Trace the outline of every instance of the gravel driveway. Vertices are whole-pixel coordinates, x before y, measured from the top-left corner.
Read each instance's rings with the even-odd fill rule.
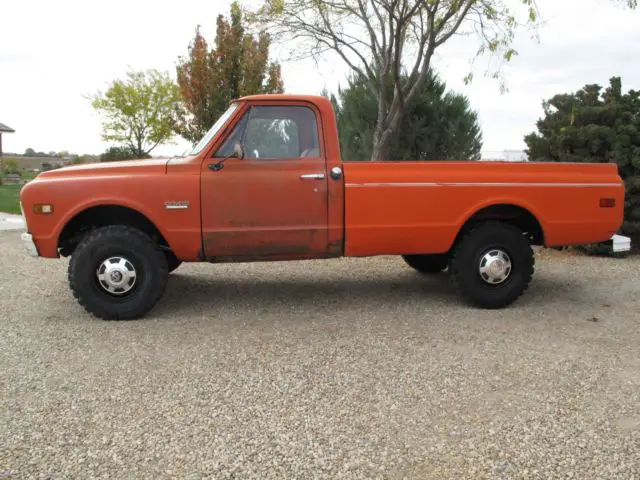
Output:
[[[627,479],[640,477],[640,259],[610,260],[546,253],[539,260],[533,286],[515,307],[499,311],[479,311],[462,305],[444,277],[423,278],[395,258],[228,265],[183,265],[171,277],[166,295],[147,319],[130,322],[104,322],[88,317],[71,296],[66,283],[66,260],[29,259],[19,244],[19,232],[0,232],[0,390],[0,478],[218,478],[222,479],[403,478],[526,478]]]

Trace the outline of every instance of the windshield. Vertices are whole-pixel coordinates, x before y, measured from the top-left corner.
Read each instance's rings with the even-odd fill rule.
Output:
[[[204,136],[191,152],[191,155],[195,155],[199,153],[210,141],[228,120],[235,110],[238,108],[239,104],[237,103],[232,103],[229,107],[216,122]]]

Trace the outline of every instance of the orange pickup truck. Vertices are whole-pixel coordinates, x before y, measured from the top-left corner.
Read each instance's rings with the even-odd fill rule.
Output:
[[[235,100],[187,157],[79,165],[42,173],[21,190],[21,203],[27,227],[22,239],[33,256],[56,258],[70,256],[68,278],[72,292],[84,309],[102,319],[131,319],[143,316],[158,302],[166,287],[168,274],[184,262],[214,262],[271,261],[397,255],[418,272],[429,274],[447,270],[462,296],[477,307],[498,308],[511,304],[525,291],[535,270],[532,245],[563,246],[608,241],[622,225],[625,188],[615,164],[390,161],[382,162],[352,162],[342,161],[332,103],[319,96],[261,95]]]

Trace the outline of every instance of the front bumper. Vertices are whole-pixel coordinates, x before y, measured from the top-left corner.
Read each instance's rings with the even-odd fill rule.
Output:
[[[39,255],[37,248],[34,242],[31,234],[24,232],[26,233],[22,233],[21,238],[23,244],[27,250],[28,253],[33,257],[38,257]]]

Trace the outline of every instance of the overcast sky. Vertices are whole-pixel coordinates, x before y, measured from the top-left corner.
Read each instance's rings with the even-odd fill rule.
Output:
[[[213,42],[216,16],[220,13],[228,14],[230,0],[182,0],[177,3],[142,0],[114,0],[104,3],[64,0],[22,0],[18,2],[4,2],[0,10],[0,121],[14,128],[17,133],[3,136],[4,152],[23,152],[28,146],[40,152],[67,150],[78,153],[100,153],[108,146],[101,141],[101,121],[83,96],[106,87],[108,82],[123,75],[129,69],[157,68],[174,75],[177,56],[185,54],[198,23],[209,42]],[[475,69],[476,78],[471,86],[464,86],[462,78],[469,70],[469,60],[477,46],[470,39],[460,38],[445,47],[434,59],[434,66],[450,88],[467,95],[473,108],[479,113],[484,136],[484,150],[524,149],[523,136],[535,129],[535,121],[542,115],[541,101],[558,93],[574,91],[587,83],[606,84],[611,76],[621,76],[624,90],[640,87],[640,11],[632,12],[612,5],[609,0],[538,0],[545,22],[540,31],[540,43],[531,40],[525,31],[518,39],[517,47],[520,53],[504,71],[509,92],[500,94],[497,81],[483,78],[484,63],[478,63]],[[334,92],[347,71],[336,58],[317,66],[311,61],[282,64],[287,93],[319,94],[325,86]],[[189,145],[178,139],[175,145],[160,146],[153,154],[179,154]]]

